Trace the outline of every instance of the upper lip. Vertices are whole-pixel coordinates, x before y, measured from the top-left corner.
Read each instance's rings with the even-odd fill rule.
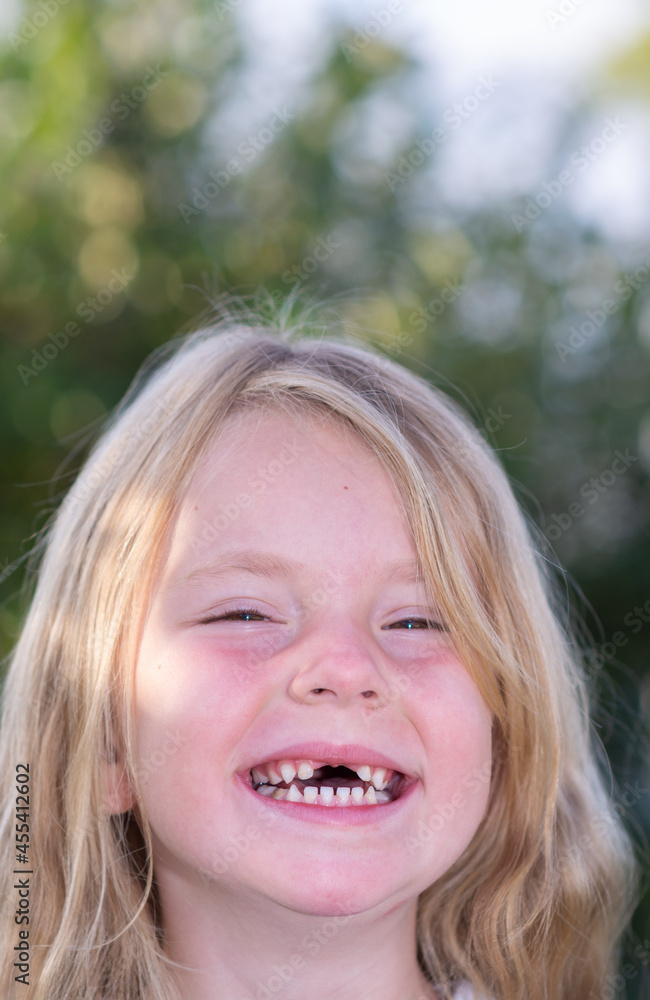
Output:
[[[354,743],[337,744],[333,743],[309,741],[287,745],[267,753],[260,751],[261,755],[243,767],[239,773],[245,776],[252,768],[272,761],[287,760],[309,760],[326,761],[332,765],[367,764],[371,766],[388,768],[401,773],[414,781],[418,776],[405,766],[379,751],[369,747]]]

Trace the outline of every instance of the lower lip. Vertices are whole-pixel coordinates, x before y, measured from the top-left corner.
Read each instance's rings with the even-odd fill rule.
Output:
[[[375,824],[382,819],[387,820],[397,815],[412,797],[420,783],[418,778],[408,786],[398,798],[384,804],[370,805],[347,805],[342,807],[290,802],[286,800],[277,800],[272,797],[262,795],[255,791],[245,778],[237,776],[238,781],[259,804],[263,808],[271,809],[277,814],[285,814],[287,818],[332,825],[368,825]]]

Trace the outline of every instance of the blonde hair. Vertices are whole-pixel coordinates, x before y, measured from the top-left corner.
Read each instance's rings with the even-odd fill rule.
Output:
[[[32,1000],[178,1000],[162,942],[152,866],[149,825],[142,809],[111,817],[103,804],[101,766],[117,731],[126,743],[126,767],[132,768],[130,690],[141,622],[172,517],[204,452],[227,417],[251,407],[278,406],[295,418],[314,412],[357,432],[391,476],[412,529],[426,586],[436,600],[493,716],[494,752],[487,812],[472,841],[454,866],[419,896],[417,912],[418,962],[446,998],[457,980],[465,978],[498,1000],[572,1000],[589,997],[613,970],[636,890],[633,851],[604,783],[591,737],[589,698],[576,646],[555,613],[554,585],[495,454],[458,405],[424,379],[338,328],[319,335],[308,311],[295,323],[286,308],[270,321],[224,298],[216,323],[164,345],[143,367],[115,411],[37,547],[38,583],[5,679],[0,749],[3,812],[1,843],[2,955],[10,955],[16,942],[14,875],[15,765],[29,761],[31,778],[30,863],[32,878],[30,937]],[[8,999],[22,994],[7,963],[0,979],[0,994]]]

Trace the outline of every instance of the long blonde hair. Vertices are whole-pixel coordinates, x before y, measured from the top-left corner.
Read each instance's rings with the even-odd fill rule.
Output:
[[[102,802],[102,765],[117,730],[126,742],[125,767],[132,769],[130,687],[146,602],[170,524],[197,464],[227,417],[248,407],[279,407],[296,418],[316,410],[359,434],[395,482],[419,552],[425,584],[440,605],[455,642],[493,715],[494,749],[488,810],[475,836],[457,863],[419,897],[417,913],[418,962],[445,997],[463,977],[498,1000],[586,1000],[613,971],[636,891],[633,852],[603,780],[591,736],[589,699],[576,645],[554,611],[554,586],[498,460],[461,408],[433,385],[339,328],[318,333],[309,311],[290,323],[286,309],[270,320],[223,300],[219,320],[154,352],[111,417],[36,548],[37,584],[5,681],[0,737],[2,795],[0,944],[6,957],[17,942],[14,880],[15,764],[30,764],[31,1000],[179,1000],[163,948],[146,816],[142,809],[111,817]],[[1,971],[0,994],[7,999],[24,995],[8,962]]]

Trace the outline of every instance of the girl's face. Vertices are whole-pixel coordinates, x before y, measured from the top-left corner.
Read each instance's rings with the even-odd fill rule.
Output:
[[[356,912],[413,899],[455,863],[470,842],[488,805],[491,752],[491,715],[443,629],[425,626],[440,617],[413,578],[418,556],[396,492],[380,463],[360,440],[310,416],[299,424],[281,413],[241,414],[228,422],[196,471],[176,520],[144,628],[135,675],[135,762],[153,835],[155,873],[164,890],[211,892],[214,886],[254,901],[260,897],[303,914]],[[324,759],[338,747],[349,764],[372,765],[385,758],[412,779],[408,790],[390,804],[355,804],[351,794],[343,805],[336,792],[331,805],[299,803],[262,796],[248,783],[250,768],[265,760]],[[293,753],[291,746],[305,743],[328,744],[330,748]]]

